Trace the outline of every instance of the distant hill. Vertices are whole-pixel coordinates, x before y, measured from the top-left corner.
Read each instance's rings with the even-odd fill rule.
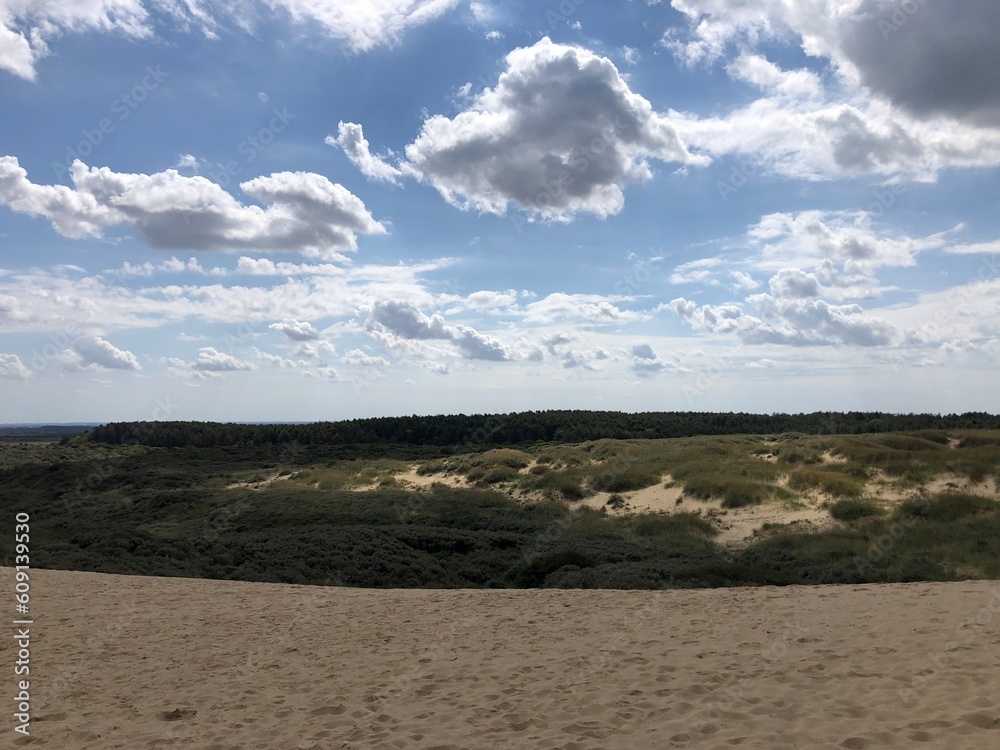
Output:
[[[84,424],[49,425],[41,424],[17,425],[0,425],[0,442],[50,441],[82,434],[95,427],[99,423],[88,423]]]

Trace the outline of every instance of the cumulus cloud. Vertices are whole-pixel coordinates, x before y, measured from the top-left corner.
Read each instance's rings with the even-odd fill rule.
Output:
[[[33,373],[29,368],[27,368],[16,354],[12,354],[0,353],[0,378],[25,380],[31,377]]]
[[[720,258],[705,258],[686,262],[676,266],[669,279],[670,283],[675,284],[704,283],[717,286],[721,283],[716,277],[719,268],[723,262]]]
[[[666,370],[689,371],[674,362],[668,361],[660,357],[648,343],[634,344],[631,350],[631,365],[633,372],[640,376],[647,376]]]
[[[856,174],[900,175],[931,180],[943,167],[994,166],[1000,162],[1000,83],[993,73],[1000,59],[993,32],[1000,21],[1000,6],[990,0],[968,0],[958,14],[949,0],[925,0],[904,4],[891,0],[804,0],[792,4],[781,0],[673,0],[672,5],[689,19],[689,33],[671,29],[663,41],[683,60],[691,64],[732,57],[726,69],[732,77],[763,89],[765,96],[729,114],[704,118],[678,114],[673,123],[686,143],[716,155],[741,154],[758,159],[774,173],[813,179]],[[835,82],[825,86],[817,74],[807,70],[783,70],[758,52],[764,42],[796,40],[809,57],[827,62]]]
[[[372,154],[369,149],[369,142],[364,138],[362,125],[340,121],[338,125],[338,134],[336,138],[328,135],[325,139],[325,144],[341,148],[352,163],[363,174],[370,179],[398,184],[398,178],[402,176],[402,171],[388,163],[384,158]]]
[[[117,33],[134,38],[144,38],[152,35],[148,12],[140,0],[65,0],[27,3],[14,0],[1,0],[0,5],[0,68],[28,80],[34,80],[36,75],[35,63],[48,53],[48,41],[62,34],[94,30]]]
[[[285,9],[295,21],[309,21],[319,23],[331,36],[344,40],[353,51],[367,51],[377,46],[395,43],[406,29],[428,23],[459,5],[460,0],[352,0],[348,2],[328,2],[324,0],[264,0],[270,7]]]
[[[232,355],[220,352],[211,346],[199,349],[196,359],[191,365],[194,370],[216,372],[252,370],[256,368],[252,363],[238,359]]]
[[[69,169],[74,187],[32,184],[14,156],[0,157],[0,202],[16,212],[47,218],[59,234],[69,237],[100,236],[103,228],[118,226],[136,226],[151,245],[158,248],[208,250],[257,249],[296,250],[313,257],[337,257],[336,250],[356,250],[356,234],[385,234],[387,229],[373,218],[359,198],[321,175],[302,172],[284,172],[250,180],[239,185],[243,192],[267,206],[243,205],[220,186],[200,176],[184,176],[173,169],[151,175],[116,173],[107,168],[89,168],[77,159]]]
[[[136,371],[142,369],[135,355],[126,350],[119,349],[103,338],[95,336],[80,336],[73,343],[70,349],[64,352],[63,364],[69,369],[116,369]]]
[[[449,326],[440,314],[427,316],[411,302],[390,300],[376,302],[370,309],[366,323],[366,327],[374,339],[388,348],[416,354],[420,349],[413,345],[413,341],[446,340],[452,342],[462,356],[468,359],[498,361],[507,361],[516,358],[510,348],[497,339],[465,325]]]
[[[342,357],[342,361],[349,365],[365,367],[383,367],[388,365],[389,361],[385,358],[380,356],[370,355],[359,349],[354,349],[349,351]]]
[[[279,355],[272,354],[261,350],[255,346],[249,348],[249,355],[255,360],[283,369],[290,369],[307,366],[307,362],[301,361],[297,362]]]
[[[756,307],[771,322],[747,313],[737,304],[702,305],[680,298],[670,301],[669,307],[694,330],[705,333],[736,336],[748,344],[778,344],[795,346],[840,345],[867,347],[888,345],[901,340],[904,334],[885,319],[865,314],[859,305],[833,305],[823,300],[805,299],[783,299],[764,294],[750,296],[747,301]]]
[[[554,43],[546,37],[530,47],[515,49],[506,56],[506,68],[495,88],[483,90],[465,111],[452,118],[436,115],[426,120],[416,140],[406,147],[403,169],[434,186],[448,202],[463,208],[503,215],[511,203],[535,217],[565,221],[580,211],[603,217],[618,213],[624,205],[623,185],[652,178],[649,159],[679,163],[704,162],[688,153],[674,128],[641,95],[632,92],[611,61],[583,48]]]
[[[196,258],[190,258],[186,261],[182,261],[174,257],[158,263],[146,262],[139,264],[131,264],[126,260],[120,268],[114,269],[106,269],[103,273],[116,277],[151,276],[158,271],[172,273],[193,272],[202,274],[207,272]],[[223,269],[214,269],[213,273],[217,275],[223,275]]]
[[[770,279],[769,284],[773,297],[790,298],[811,298],[818,297],[820,293],[819,281],[815,274],[807,273],[795,267],[781,270]]]
[[[508,290],[504,292],[481,290],[468,295],[465,300],[465,304],[471,309],[475,310],[488,311],[507,310],[517,305],[518,293],[514,290]]]
[[[368,319],[368,325],[377,324],[399,336],[410,339],[451,339],[454,333],[445,323],[444,318],[440,315],[426,316],[413,303],[390,300],[375,302]]]
[[[467,326],[459,325],[456,329],[453,337],[456,344],[466,358],[471,359],[497,361],[507,361],[512,359],[510,350],[496,339],[481,333]]]
[[[639,321],[649,316],[644,314],[619,308],[613,301],[620,298],[607,298],[600,295],[582,294],[568,294],[559,292],[551,294],[525,307],[525,322],[547,324],[559,321],[572,320],[584,321],[594,324],[612,324]]]
[[[322,352],[333,354],[337,353],[335,347],[327,342],[321,341],[314,344],[310,343],[303,343],[298,347],[294,351],[295,356],[304,357],[308,359],[320,358]]]
[[[280,323],[274,323],[269,326],[270,330],[278,331],[283,333],[290,339],[297,341],[310,341],[319,339],[321,335],[319,331],[312,326],[309,322],[301,322],[294,320],[286,320]]]

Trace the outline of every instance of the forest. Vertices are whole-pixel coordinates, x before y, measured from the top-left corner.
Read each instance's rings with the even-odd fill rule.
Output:
[[[91,429],[90,440],[112,444],[135,444],[159,447],[199,447],[276,445],[294,443],[305,445],[367,445],[378,444],[432,446],[514,446],[545,442],[567,443],[603,439],[644,439],[690,437],[700,435],[756,434],[793,432],[807,434],[873,434],[897,431],[937,429],[1000,429],[1000,416],[978,413],[944,415],[867,412],[816,412],[808,414],[776,414],[681,412],[654,412],[636,413],[572,410],[555,410],[500,414],[452,415],[389,417],[302,424],[249,424],[178,421],[111,423]]]

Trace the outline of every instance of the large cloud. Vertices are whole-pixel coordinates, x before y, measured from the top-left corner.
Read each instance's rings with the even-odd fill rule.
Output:
[[[410,302],[390,300],[377,302],[373,305],[368,324],[379,324],[394,334],[410,339],[449,339],[453,337],[453,331],[445,323],[444,318],[440,315],[427,316]]]
[[[418,348],[411,345],[411,341],[450,340],[465,358],[477,360],[506,361],[515,358],[509,348],[498,340],[465,325],[449,326],[440,314],[428,316],[410,302],[394,300],[376,302],[371,306],[365,326],[376,340],[388,346],[416,352]]]
[[[138,359],[131,352],[117,348],[105,339],[95,336],[80,336],[73,343],[71,348],[63,353],[64,365],[69,369],[108,369],[135,370],[141,369]]]
[[[851,62],[865,86],[919,116],[946,115],[983,124],[1000,125],[1000,47],[997,43],[997,34],[1000,29],[1000,4],[993,0],[916,0],[910,3],[891,2],[887,0],[863,0],[854,13],[846,16],[837,29],[837,45],[840,59]]]
[[[1000,81],[994,73],[1000,63],[1000,49],[994,40],[1000,8],[993,0],[968,0],[958,6],[950,0],[916,0],[906,3],[883,0],[674,0],[671,4],[689,18],[690,34],[670,30],[664,42],[689,63],[733,57],[727,69],[731,76],[763,89],[765,96],[727,115],[702,118],[677,115],[673,121],[685,142],[716,155],[731,153],[754,156],[775,172],[798,178],[815,178],[855,174],[909,175],[928,180],[943,168],[959,166],[994,166],[1000,163]],[[808,56],[827,60],[836,77],[835,85],[806,70],[782,70],[759,54],[762,40],[797,41]]]
[[[737,336],[747,344],[777,344],[797,346],[840,345],[869,347],[889,345],[903,340],[904,334],[884,319],[868,315],[857,305],[834,305],[822,300],[776,298],[763,293],[747,298],[769,321],[749,314],[736,304],[712,305],[698,305],[683,298],[674,299],[669,305],[683,321],[699,332]]]
[[[233,26],[251,33],[263,7],[289,15],[295,22],[315,24],[330,36],[343,40],[353,52],[365,51],[377,46],[396,42],[406,29],[429,22],[459,5],[460,0],[351,0],[345,3],[322,0],[232,0],[201,2],[197,0],[0,0],[0,68],[31,81],[36,77],[36,62],[49,52],[47,42],[63,34],[97,31],[120,34],[133,38],[152,38],[157,23],[170,23],[184,30],[194,28],[210,38],[216,37],[223,26]]]
[[[650,159],[682,163],[698,161],[688,153],[673,127],[641,96],[632,92],[611,61],[583,48],[556,44],[546,37],[530,47],[515,49],[506,58],[507,67],[495,88],[484,90],[465,111],[452,118],[437,115],[426,120],[417,139],[406,148],[405,170],[432,184],[451,204],[502,215],[511,203],[533,215],[551,219],[567,219],[577,212],[588,212],[603,217],[620,212],[624,201],[622,189],[627,182],[651,178]]]
[[[268,206],[243,205],[216,184],[202,177],[186,177],[171,169],[153,175],[117,173],[107,168],[89,168],[78,160],[70,167],[74,188],[58,185],[39,185],[31,182],[14,156],[0,157],[0,202],[15,211],[49,219],[59,233],[69,237],[98,236],[105,227],[136,226],[154,247],[199,250],[261,249],[298,250],[309,256],[337,258],[337,250],[355,250],[357,233],[386,233],[385,227],[373,219],[361,200],[341,186],[316,173],[284,172],[243,182],[240,189]]]

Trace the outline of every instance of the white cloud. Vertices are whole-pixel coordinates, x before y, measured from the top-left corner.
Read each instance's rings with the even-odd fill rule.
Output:
[[[815,274],[805,272],[794,267],[781,270],[770,279],[769,284],[772,296],[783,298],[813,298],[820,296],[820,287],[819,282]]]
[[[205,274],[205,270],[196,258],[190,258],[185,262],[173,257],[159,263],[146,262],[135,265],[125,261],[119,269],[105,269],[104,273],[116,278],[127,277],[138,277],[151,276],[158,271],[173,273],[191,272]],[[221,268],[215,275],[221,275]]]
[[[48,218],[57,232],[68,237],[100,236],[103,228],[117,226],[136,226],[153,247],[202,250],[269,249],[296,250],[315,257],[337,257],[336,250],[355,250],[357,234],[385,234],[387,229],[373,218],[359,198],[319,174],[283,172],[241,183],[242,191],[268,206],[242,205],[221,187],[200,176],[186,177],[173,170],[150,175],[116,173],[107,168],[90,168],[76,160],[70,169],[74,188],[58,185],[40,185],[30,182],[14,156],[0,157],[0,202],[16,212]]]
[[[69,369],[118,369],[135,371],[142,369],[135,355],[126,350],[119,349],[101,337],[84,335],[77,338],[69,349],[63,352],[63,363]]]
[[[443,317],[439,315],[426,316],[413,303],[391,300],[375,302],[368,317],[368,326],[376,324],[399,336],[409,339],[449,339],[453,337],[453,331],[446,325]]]
[[[358,52],[369,50],[377,46],[395,43],[406,29],[428,23],[459,5],[460,0],[352,0],[348,2],[331,2],[327,0],[263,0],[268,6],[287,10],[295,21],[312,21],[318,23],[333,37],[345,40],[351,49]]]
[[[341,121],[338,125],[338,137],[328,136],[324,139],[327,145],[341,148],[352,163],[363,174],[370,179],[398,184],[398,178],[402,176],[402,171],[388,163],[384,158],[372,154],[369,149],[369,143],[364,137],[361,125]]]
[[[705,283],[713,285],[721,284],[716,277],[717,270],[723,263],[720,258],[704,258],[682,263],[676,267],[669,278],[670,283],[675,284]]]
[[[189,169],[195,172],[199,171],[200,164],[200,160],[196,157],[190,154],[181,154],[174,168],[180,170],[185,169]]]
[[[349,351],[342,357],[342,361],[349,365],[367,367],[386,367],[390,362],[384,357],[370,355],[359,349],[354,349]]]
[[[613,301],[621,298],[587,294],[568,294],[559,292],[551,294],[540,300],[526,305],[524,320],[531,323],[546,324],[570,320],[583,321],[593,324],[617,324],[647,319],[649,315],[619,308]]]
[[[501,311],[508,310],[517,305],[518,293],[514,290],[508,290],[504,292],[481,290],[470,294],[466,297],[465,304],[471,309],[485,311]]]
[[[534,217],[568,221],[575,213],[584,212],[603,217],[618,213],[624,205],[623,187],[627,182],[649,180],[653,174],[648,160],[705,163],[689,154],[672,126],[643,97],[631,91],[611,61],[579,47],[556,44],[546,37],[530,47],[515,49],[506,56],[507,68],[493,89],[486,88],[467,109],[451,119],[438,114],[426,120],[416,140],[407,147],[403,170],[433,185],[447,201],[462,208],[503,215],[511,203]]]
[[[268,326],[272,330],[283,332],[290,339],[297,341],[310,341],[319,339],[321,335],[319,331],[312,326],[309,322],[301,322],[294,320],[286,320],[280,323],[275,323]]]
[[[191,0],[0,0],[0,68],[28,80],[35,80],[37,61],[49,53],[48,43],[62,35],[92,31],[122,35],[134,39],[153,39],[157,26],[169,23],[181,31],[196,30],[210,39],[217,38],[220,27],[230,25],[252,35],[263,18],[259,19],[261,7],[268,7],[276,14],[288,14],[295,22],[316,25],[331,37],[342,40],[353,52],[363,52],[378,46],[396,43],[407,29],[430,22],[458,6],[461,0],[352,0],[348,3],[325,0],[230,0],[202,2]]]
[[[96,30],[121,34],[134,38],[146,38],[152,35],[148,12],[140,0],[37,0],[33,2],[22,0],[0,0],[0,68],[26,79],[35,80],[35,63],[48,53],[48,41],[62,34]]]
[[[634,373],[642,377],[666,370],[689,371],[675,362],[667,361],[660,357],[648,343],[633,345],[631,351],[631,367]]]
[[[756,307],[769,322],[747,313],[737,304],[702,305],[680,298],[671,301],[668,306],[695,331],[723,335],[735,335],[748,344],[779,344],[797,346],[840,345],[868,347],[889,345],[903,341],[905,334],[883,318],[866,315],[859,305],[833,305],[823,300],[805,299],[783,299],[764,294],[750,296],[747,301]]]
[[[26,380],[32,376],[32,371],[26,367],[17,355],[13,354],[0,353],[0,378]]]
[[[256,367],[250,362],[240,360],[233,356],[219,351],[212,347],[204,347],[199,349],[196,359],[191,365],[195,370],[216,372],[231,371],[252,370]]]
[[[512,359],[511,351],[503,344],[494,338],[479,332],[467,326],[460,325],[455,328],[454,341],[465,357],[469,359],[497,361],[506,361]]]
[[[792,4],[783,0],[673,0],[672,5],[689,18],[689,34],[671,28],[663,42],[689,65],[731,58],[726,68],[731,77],[761,89],[766,95],[730,113],[702,118],[674,113],[671,122],[688,145],[718,156],[734,154],[757,160],[773,173],[801,179],[821,179],[862,173],[931,181],[942,168],[1000,165],[1000,84],[990,72],[1000,64],[1000,52],[992,33],[1000,19],[1000,6],[991,0],[969,0],[958,15],[948,0],[922,0],[903,6],[893,0],[804,0]],[[762,45],[797,41],[808,57],[827,62],[832,79],[826,83],[813,71],[783,70],[759,53]]]
[[[333,354],[337,353],[335,347],[327,342],[320,341],[314,344],[305,342],[295,349],[294,356],[304,357],[308,359],[312,359],[320,357],[322,352]]]
[[[626,45],[618,48],[617,53],[626,64],[631,65],[635,65],[642,59],[638,49]]]
[[[290,369],[307,366],[307,363],[303,361],[299,362],[277,355],[262,351],[257,346],[251,346],[248,351],[251,357],[256,360],[274,366],[285,369]]]
[[[734,285],[737,290],[744,290],[751,291],[759,288],[760,283],[754,279],[749,274],[739,271],[729,271],[729,277],[734,280]]]

